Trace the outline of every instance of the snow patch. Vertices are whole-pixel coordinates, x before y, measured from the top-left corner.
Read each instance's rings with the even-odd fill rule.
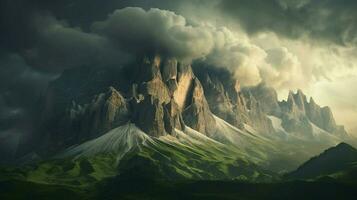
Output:
[[[217,145],[225,145],[215,140],[210,138],[203,134],[189,127],[185,126],[185,128],[182,132],[181,130],[175,129],[175,136],[168,135],[160,137],[160,140],[168,142],[174,142],[187,145],[206,145],[209,143]]]
[[[214,116],[216,123],[216,128],[217,128],[214,134],[208,136],[211,138],[215,140],[225,144],[228,143],[232,144],[236,146],[245,147],[243,146],[248,146],[254,141],[258,141],[265,140],[264,138],[254,133],[251,133],[244,130],[241,130],[222,119],[214,115]],[[251,131],[254,132],[256,131]]]
[[[73,156],[76,158],[82,157],[86,157],[102,153],[111,153],[115,152],[119,161],[124,155],[137,148],[139,148],[143,145],[152,144],[156,143],[153,139],[138,128],[133,124],[128,124],[118,127],[95,139],[91,140],[79,145],[71,147],[57,157],[66,157]]]
[[[274,130],[280,132],[286,132],[284,128],[282,126],[282,120],[279,118],[274,116],[268,115],[268,118],[271,120]]]

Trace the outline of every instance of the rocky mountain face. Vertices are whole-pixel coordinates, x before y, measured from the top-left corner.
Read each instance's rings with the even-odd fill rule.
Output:
[[[229,73],[218,69],[205,68],[201,69],[196,69],[198,76],[202,82],[209,105],[214,114],[235,126],[239,128],[244,128],[244,123],[256,128],[259,131],[263,131],[267,133],[273,133],[274,131],[271,122],[266,115],[266,111],[263,106],[268,107],[263,101],[258,101],[252,93],[253,90],[241,90],[240,85],[238,80],[234,80]]]
[[[128,120],[128,116],[129,112],[127,103],[124,97],[113,87],[109,87],[107,91],[94,96],[93,100],[89,103],[84,105],[76,104],[73,100],[71,106],[67,109],[64,118],[64,123],[62,124],[66,124],[70,127],[67,127],[69,132],[80,134],[76,136],[84,139],[87,137],[96,136],[97,133],[107,131],[117,126],[125,124]]]
[[[133,112],[132,121],[145,132],[152,136],[161,136],[174,133],[174,129],[182,130],[185,124],[202,133],[209,134],[214,128],[214,120],[205,98],[204,92],[200,82],[194,75],[190,65],[186,65],[179,63],[174,59],[165,59],[157,56],[152,59],[145,58],[143,65],[140,68],[140,78],[133,85],[133,97],[134,101],[132,101]]]
[[[135,65],[130,69],[126,68],[119,71],[111,69],[79,69],[72,73],[66,72],[57,80],[51,84],[44,98],[44,110],[39,129],[41,140],[45,140],[48,146],[53,150],[66,148],[71,145],[80,143],[86,140],[94,138],[111,129],[129,122],[135,123],[138,127],[150,136],[158,137],[174,133],[174,129],[183,130],[186,125],[204,134],[209,135],[215,131],[215,120],[207,102],[204,91],[199,79],[195,76],[190,65],[179,63],[176,59],[155,57],[145,57],[139,65]]]
[[[283,125],[287,130],[296,132],[303,129],[307,133],[312,134],[312,127],[311,122],[318,127],[328,132],[342,137],[347,135],[346,131],[345,131],[343,126],[338,126],[335,121],[331,109],[328,107],[321,107],[315,103],[312,97],[308,102],[306,97],[300,89],[295,94],[290,91],[288,97],[287,101],[280,102],[282,112],[280,116],[283,120]]]
[[[187,126],[209,137],[216,133],[216,124],[215,115],[241,130],[245,130],[247,126],[254,128],[257,132],[268,135],[274,135],[276,131],[269,116],[274,116],[281,119],[283,128],[288,132],[296,132],[308,135],[313,135],[313,124],[331,134],[340,136],[347,135],[343,127],[336,124],[330,108],[318,106],[311,98],[309,103],[300,89],[296,94],[290,92],[287,101],[279,102],[275,90],[262,84],[254,87],[240,88],[239,80],[235,80],[227,71],[212,67],[196,66],[192,68],[190,64],[179,63],[176,59],[157,56],[144,57],[139,63],[124,67],[104,68],[83,67],[64,72],[61,77],[51,83],[42,101],[44,106],[37,137],[51,152],[97,137],[111,129],[129,123],[133,123],[144,132],[150,136],[157,137],[168,135],[176,135],[175,130],[183,130]]]
[[[273,135],[275,131],[268,116],[274,116],[282,120],[282,125],[286,131],[290,132],[301,133],[307,136],[313,137],[313,127],[314,125],[323,130],[339,137],[345,137],[347,134],[343,126],[337,126],[333,116],[330,107],[321,107],[315,103],[311,97],[309,103],[305,94],[300,90],[295,93],[289,92],[287,101],[279,101],[275,90],[262,84],[252,87],[240,88],[239,80],[233,79],[228,72],[210,67],[201,67],[196,69],[196,73],[202,82],[208,102],[213,113],[226,121],[239,128],[243,128],[246,123],[258,131]]]
[[[105,69],[90,67],[83,67],[66,71],[56,80],[50,83],[46,93],[41,101],[42,107],[42,115],[39,121],[37,130],[32,139],[28,142],[37,146],[33,148],[38,148],[39,144],[45,144],[48,152],[56,151],[66,146],[82,142],[100,135],[113,128],[129,121],[128,116],[129,116],[130,106],[126,100],[128,91],[127,87],[128,83],[125,79],[120,78],[124,76],[123,72],[115,68]]]

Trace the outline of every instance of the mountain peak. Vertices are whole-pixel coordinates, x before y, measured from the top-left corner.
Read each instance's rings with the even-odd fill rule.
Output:
[[[309,103],[312,104],[316,105],[314,104],[316,104],[313,98],[314,97],[310,97]]]
[[[295,93],[294,98],[295,102],[300,110],[305,113],[305,105],[307,102],[305,94],[303,93],[301,89],[298,89],[296,95]]]
[[[288,98],[289,100],[289,97],[293,97],[294,93],[292,90],[289,90]]]
[[[305,95],[301,89],[298,89],[296,94],[300,96],[305,96]]]
[[[337,146],[330,148],[330,150],[335,149],[339,149],[344,150],[353,151],[357,152],[357,149],[356,149],[352,146],[347,143],[343,142],[339,143]]]
[[[330,107],[322,107],[315,103],[315,102],[311,96],[308,103],[306,95],[299,88],[296,93],[290,90],[288,96],[287,101],[279,102],[285,112],[289,113],[289,117],[295,118],[295,120],[300,120],[301,118],[305,118],[312,122],[316,126],[326,131],[336,135],[345,136],[346,132],[343,126],[339,126],[337,125]]]
[[[340,154],[344,154],[341,156],[345,157],[347,157],[351,154],[356,156],[356,162],[357,160],[357,149],[356,149],[352,146],[344,142],[342,142],[337,145],[326,150],[317,157],[317,158],[323,156],[331,156],[333,154],[335,155]]]
[[[295,103],[294,97],[294,93],[291,91],[289,91],[289,93],[287,101],[289,106],[293,106]]]

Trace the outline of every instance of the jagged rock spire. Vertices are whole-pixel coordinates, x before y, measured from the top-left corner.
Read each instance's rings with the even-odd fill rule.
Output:
[[[337,126],[331,110],[329,107],[325,107],[321,108],[320,106],[316,104],[313,98],[311,96],[309,102],[308,102],[305,94],[299,89],[295,94],[291,91],[289,91],[288,99],[286,103],[283,102],[282,105],[287,107],[288,115],[289,117],[297,120],[306,119],[310,121],[317,126],[322,129],[329,132],[344,135],[345,133],[343,127]]]
[[[305,113],[305,104],[307,104],[307,100],[305,95],[302,91],[301,89],[298,89],[297,93],[294,96],[294,100],[297,106],[301,112]]]
[[[142,130],[150,135],[158,137],[167,134],[173,134],[175,128],[179,129],[183,129],[185,124],[202,133],[207,133],[214,130],[215,121],[209,108],[201,85],[199,81],[194,75],[190,65],[185,65],[172,58],[162,58],[157,56],[150,59],[145,58],[142,67],[146,67],[146,73],[149,77],[144,77],[140,80],[145,80],[145,82],[137,82],[138,88],[137,94],[142,94],[144,100],[136,104],[132,104],[135,110],[133,120]]]

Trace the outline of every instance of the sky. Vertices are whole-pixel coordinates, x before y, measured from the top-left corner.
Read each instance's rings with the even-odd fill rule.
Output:
[[[55,79],[63,70],[86,65],[94,65],[100,67],[110,65],[122,65],[139,55],[151,52],[173,56],[184,62],[199,60],[227,69],[245,86],[251,86],[263,82],[277,90],[280,99],[286,99],[289,90],[302,89],[308,97],[312,96],[318,104],[331,107],[338,123],[344,125],[349,133],[357,135],[357,11],[357,1],[353,0],[184,0],[178,1],[156,0],[51,0],[1,0],[0,8],[0,140],[9,135],[30,130],[38,113],[34,106],[50,81]]]

